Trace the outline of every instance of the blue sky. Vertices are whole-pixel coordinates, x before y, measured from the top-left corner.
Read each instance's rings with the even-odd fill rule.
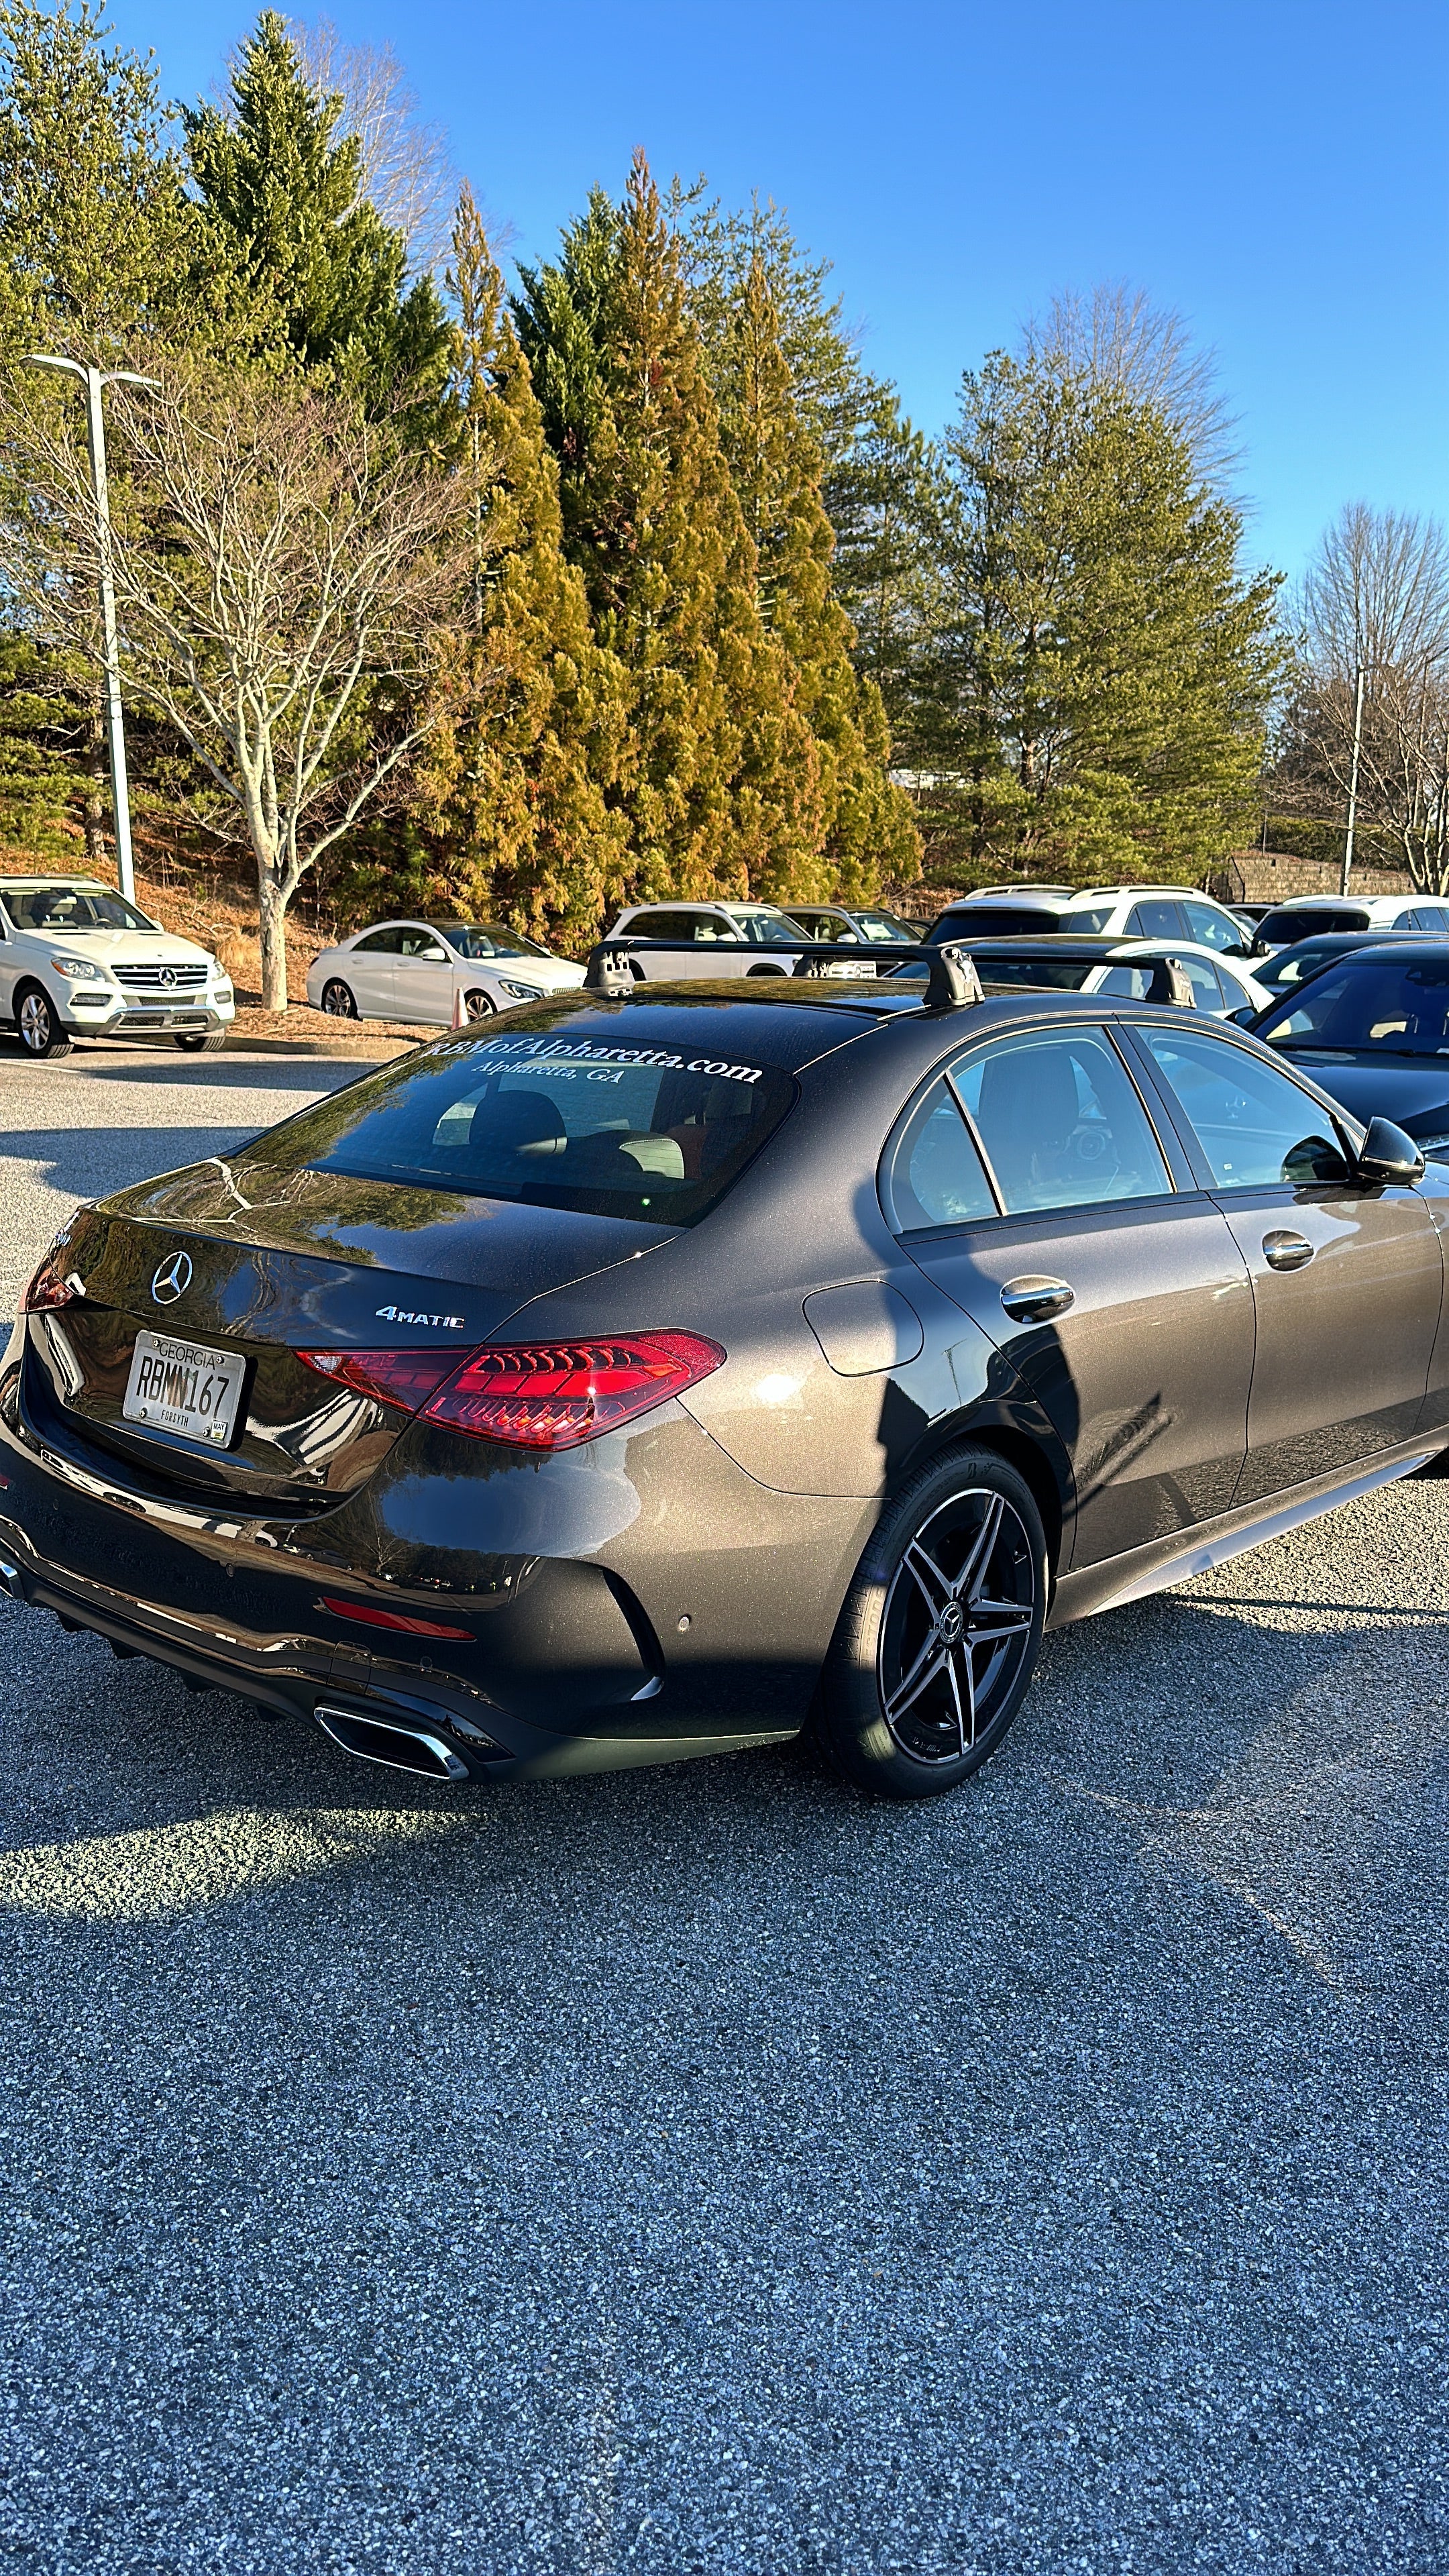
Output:
[[[707,173],[713,190],[741,202],[756,188],[788,206],[800,238],[828,258],[870,364],[895,378],[917,422],[936,430],[950,416],[959,375],[1059,289],[1123,278],[1179,309],[1218,354],[1222,384],[1239,419],[1252,555],[1296,573],[1321,526],[1347,498],[1449,516],[1449,354],[1444,129],[1449,17],[1440,0],[1380,0],[1372,12],[1340,0],[1241,0],[995,7],[935,0],[736,1],[727,10],[680,0],[533,0],[503,10],[491,0],[329,0],[323,10],[347,42],[390,43],[490,213],[513,224],[515,256],[543,255],[594,179],[619,192],[633,147],[642,142],[658,175]],[[129,43],[154,47],[167,91],[192,97],[211,84],[248,17],[214,0],[121,0],[112,22]]]

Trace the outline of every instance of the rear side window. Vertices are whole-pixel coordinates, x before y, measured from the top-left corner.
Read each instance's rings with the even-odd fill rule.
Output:
[[[1186,927],[1181,908],[1177,902],[1165,899],[1146,899],[1136,903],[1128,917],[1125,935],[1149,938],[1179,938],[1186,935]]]
[[[952,1080],[980,1138],[1005,1210],[1017,1214],[1162,1195],[1172,1187],[1151,1123],[1119,1057],[1102,1031],[1046,1031],[1006,1040],[952,1070]]]
[[[997,1208],[978,1153],[947,1083],[939,1079],[918,1103],[898,1141],[890,1163],[887,1184],[888,1217],[896,1232],[904,1235],[996,1215]]]
[[[376,931],[354,942],[355,952],[359,954],[381,954],[396,955],[401,953],[403,934],[400,929],[391,928]]]
[[[317,1106],[275,1132],[276,1149],[294,1163],[369,1179],[659,1223],[691,1224],[716,1203],[789,1109],[796,1089],[790,1076],[770,1065],[558,1035],[498,1036],[479,1040],[460,1037]],[[273,1138],[256,1150],[271,1160]]]

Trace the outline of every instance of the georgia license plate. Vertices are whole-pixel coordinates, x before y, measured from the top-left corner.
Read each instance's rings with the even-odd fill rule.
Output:
[[[244,1355],[224,1352],[143,1330],[138,1333],[122,1409],[123,1417],[207,1445],[224,1446],[231,1438],[246,1365]]]

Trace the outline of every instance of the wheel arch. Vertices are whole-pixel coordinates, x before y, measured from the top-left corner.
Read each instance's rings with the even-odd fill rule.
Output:
[[[1075,1508],[1075,1490],[1068,1458],[1046,1418],[1029,1427],[1017,1420],[966,1414],[941,1418],[923,1435],[893,1481],[894,1490],[950,1450],[968,1445],[993,1449],[1024,1478],[1040,1512],[1048,1550],[1049,1572],[1053,1585],[1060,1575]]]

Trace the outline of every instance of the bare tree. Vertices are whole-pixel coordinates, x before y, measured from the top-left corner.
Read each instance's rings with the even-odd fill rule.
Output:
[[[361,191],[385,223],[404,234],[413,267],[420,270],[437,267],[447,254],[457,182],[444,129],[422,118],[419,101],[390,46],[347,45],[329,20],[288,21],[288,29],[303,75],[322,96],[340,96],[343,105],[335,136],[356,136],[361,146]]]
[[[1394,839],[1414,886],[1439,893],[1449,891],[1449,540],[1435,521],[1348,504],[1321,540],[1297,598],[1299,678],[1286,723],[1285,769],[1310,791],[1346,799],[1352,761],[1356,673],[1365,672],[1359,771],[1359,811]]]
[[[1219,390],[1215,353],[1195,344],[1185,319],[1174,309],[1155,306],[1145,292],[1120,283],[1098,285],[1088,296],[1070,290],[1054,296],[1044,315],[1030,317],[1022,331],[1023,353],[1028,362],[1150,403],[1188,443],[1203,479],[1219,484],[1229,477],[1239,457],[1234,441],[1236,425]]]
[[[472,577],[471,483],[421,462],[380,425],[295,381],[175,374],[149,389],[115,388],[110,421],[117,515],[111,551],[126,693],[174,727],[208,781],[207,828],[249,845],[256,868],[264,1004],[286,1007],[285,913],[304,875],[361,817],[402,792],[408,762],[435,719],[427,683]],[[86,603],[94,593],[100,537],[75,406],[63,406],[24,390],[6,422],[8,515],[0,528],[0,575],[37,635],[94,654]]]

